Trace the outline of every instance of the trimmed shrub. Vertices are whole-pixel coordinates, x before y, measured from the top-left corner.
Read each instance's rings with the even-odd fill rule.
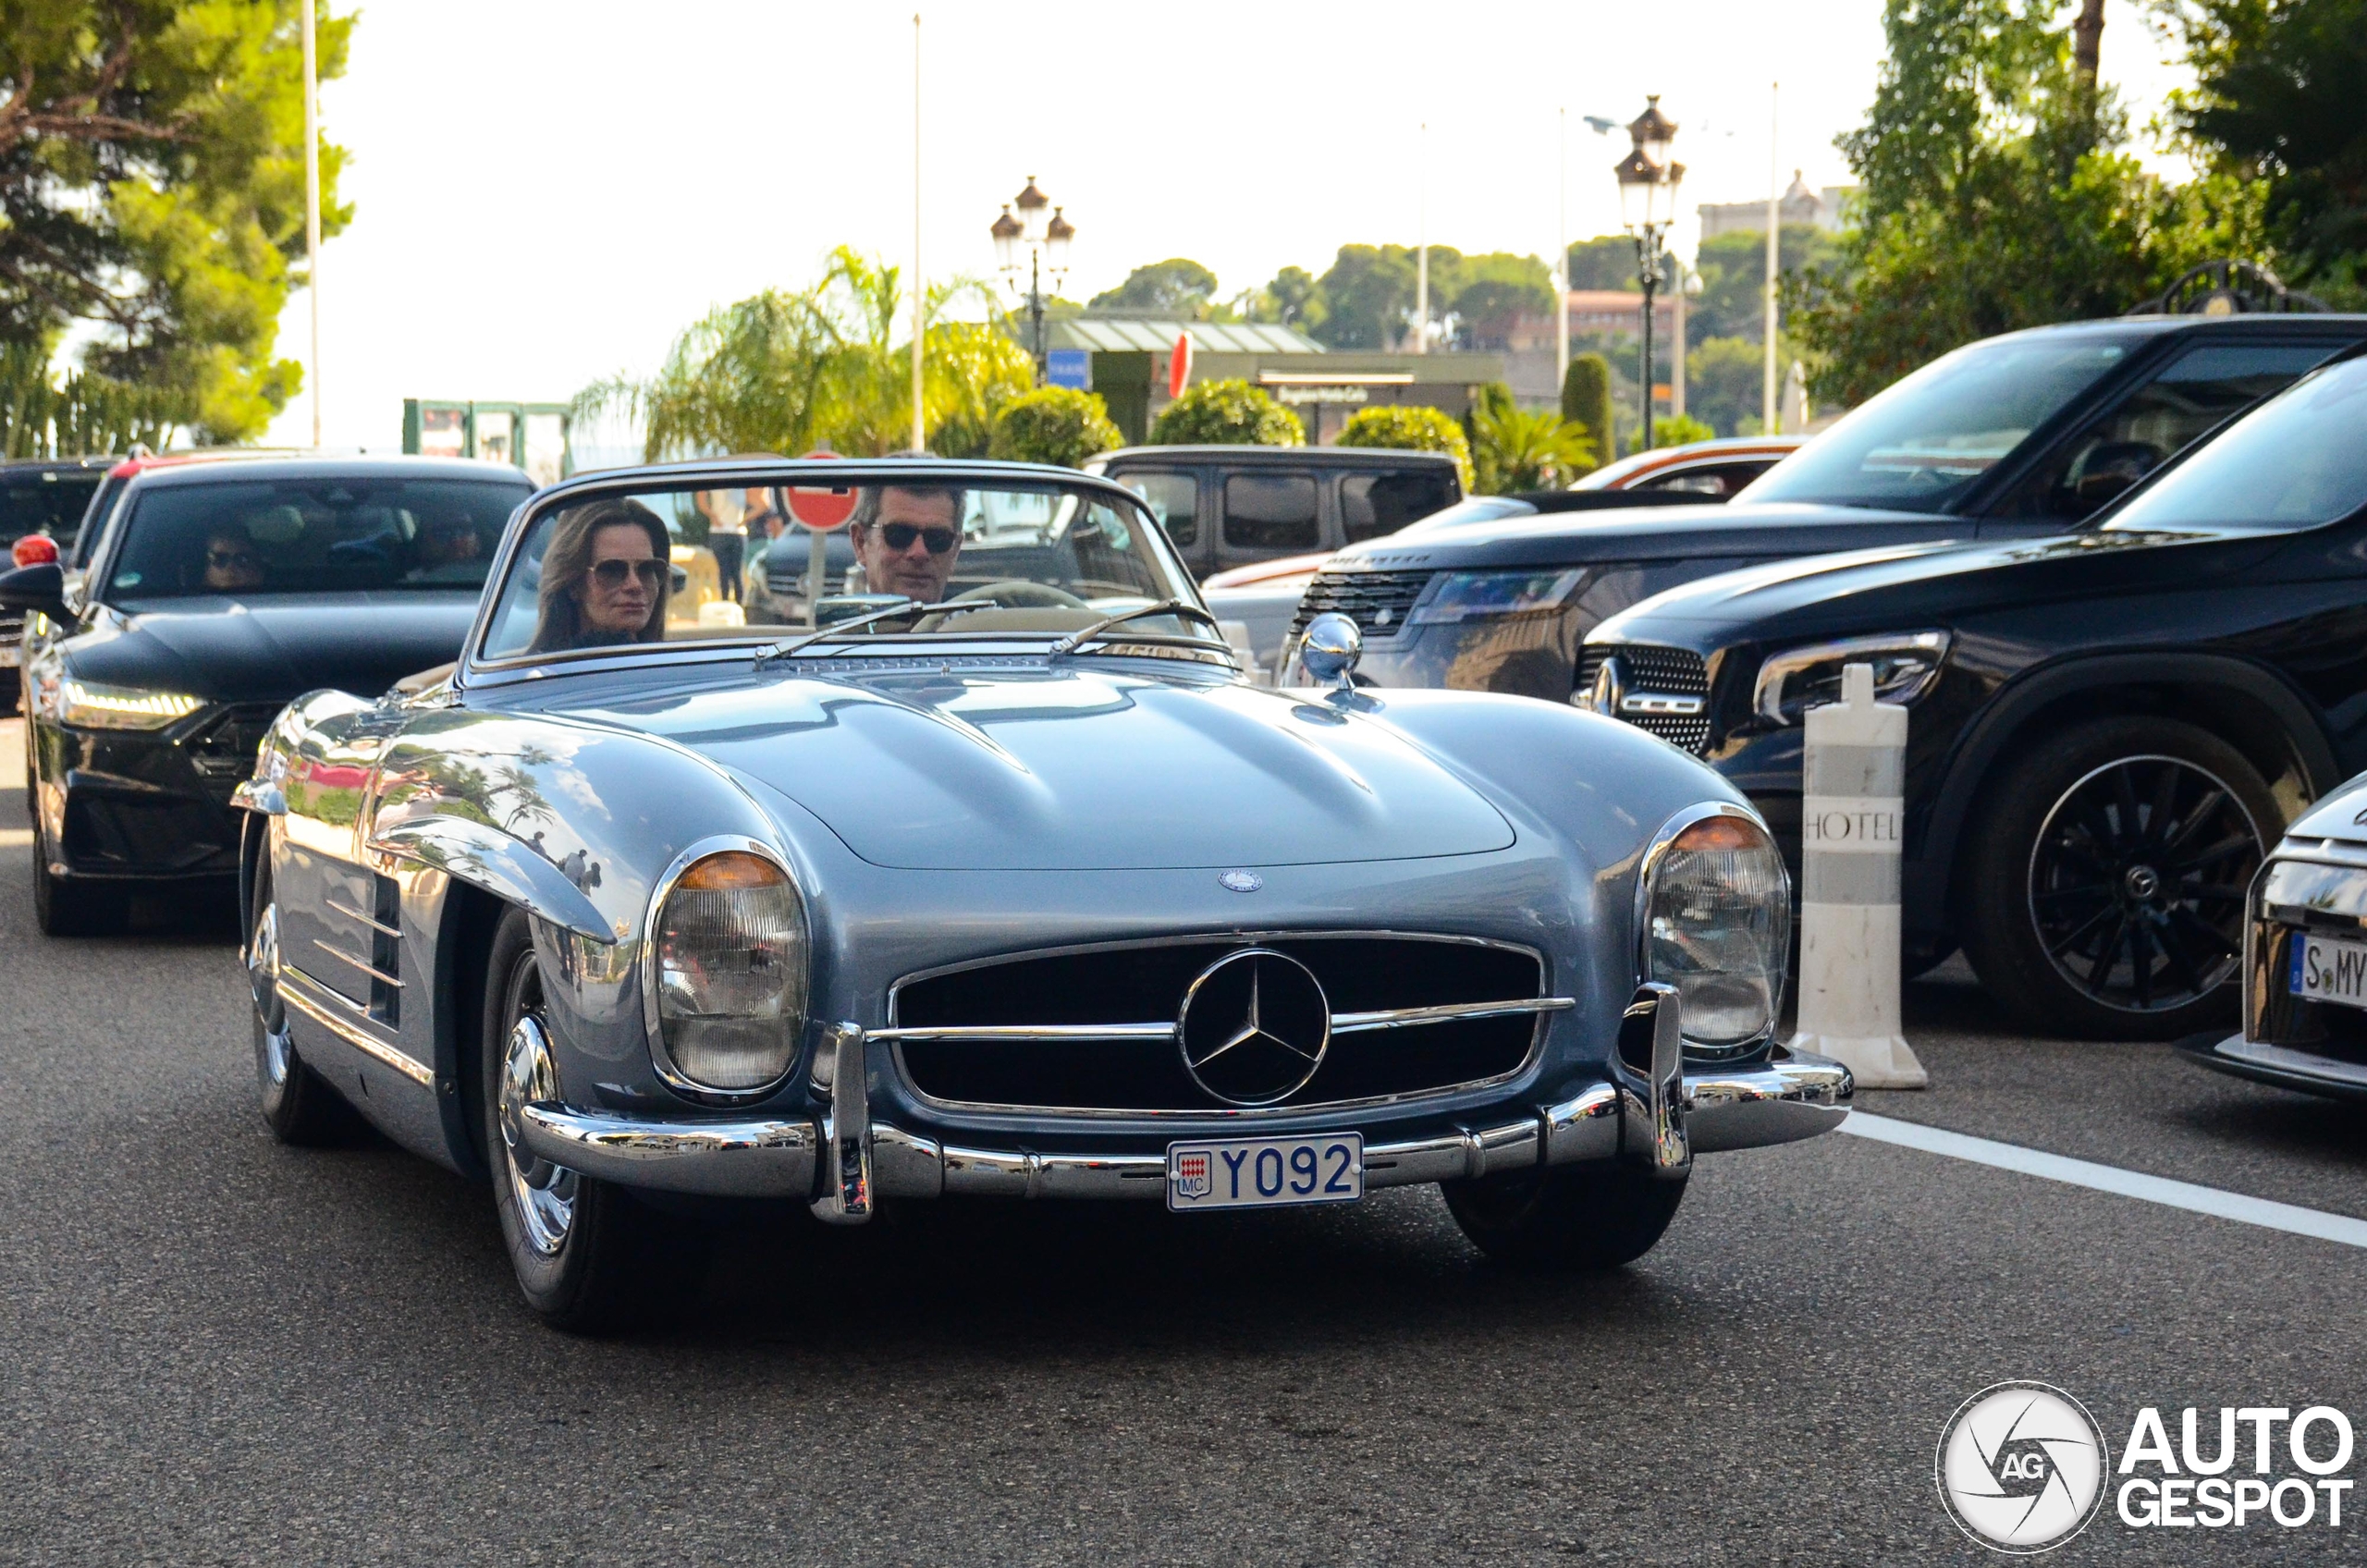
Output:
[[[1343,447],[1407,449],[1443,453],[1453,457],[1464,489],[1470,493],[1475,485],[1471,447],[1461,423],[1442,410],[1430,406],[1407,404],[1362,408],[1348,419],[1337,441]]]
[[[987,456],[998,460],[1038,462],[1075,468],[1093,456],[1125,445],[1122,434],[1108,416],[1105,401],[1098,394],[1069,387],[1047,386],[1019,396],[995,415]]]
[[[1653,445],[1655,448],[1670,447],[1714,438],[1716,435],[1714,428],[1691,415],[1667,415],[1655,418]]]
[[[1268,394],[1243,378],[1208,382],[1191,386],[1160,414],[1149,432],[1148,445],[1217,444],[1278,446],[1305,446],[1305,427],[1297,416],[1277,403]]]
[[[1612,454],[1613,417],[1611,368],[1606,359],[1599,353],[1581,353],[1571,360],[1561,392],[1562,420],[1579,425],[1592,440],[1597,464],[1609,460]]]

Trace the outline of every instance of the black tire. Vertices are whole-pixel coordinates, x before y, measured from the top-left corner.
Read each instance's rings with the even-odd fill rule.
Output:
[[[266,861],[258,869],[252,915],[248,924],[247,949],[260,1106],[264,1121],[279,1143],[304,1147],[336,1146],[350,1142],[359,1130],[359,1115],[331,1084],[301,1060],[292,1044],[285,1004],[276,991],[279,957],[276,913]]]
[[[53,937],[94,937],[119,934],[128,924],[129,905],[127,891],[119,885],[57,876],[51,873],[45,834],[36,816],[32,836],[32,882],[36,921],[43,935]]]
[[[1997,777],[1965,843],[1957,922],[1968,958],[1988,991],[2026,1027],[2043,1035],[2105,1039],[2172,1039],[2234,1017],[2245,891],[2263,855],[2284,831],[2283,815],[2257,769],[2227,742],[2195,726],[2158,717],[2094,720],[2048,737]]]
[[[502,1123],[502,1080],[509,1064],[510,1036],[521,1019],[543,1020],[541,977],[527,915],[512,908],[496,927],[488,959],[481,1048],[480,1110],[498,1220],[518,1283],[528,1305],[547,1323],[566,1332],[611,1334],[638,1326],[654,1315],[668,1271],[656,1216],[621,1188],[542,1162],[516,1147]],[[564,1209],[563,1226],[553,1220]]]
[[[1656,1245],[1674,1218],[1687,1183],[1684,1178],[1663,1179],[1640,1167],[1617,1160],[1520,1171],[1441,1184],[1450,1211],[1468,1239],[1492,1258],[1520,1267],[1547,1271],[1606,1270],[1634,1262]]]

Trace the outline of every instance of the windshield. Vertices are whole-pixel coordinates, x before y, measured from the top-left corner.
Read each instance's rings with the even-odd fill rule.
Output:
[[[700,491],[653,484],[546,511],[531,525],[496,607],[480,655],[488,659],[562,654],[632,643],[742,638],[777,643],[863,617],[882,617],[815,646],[846,651],[844,637],[904,642],[957,636],[1049,640],[1164,601],[1200,602],[1150,516],[1136,505],[1053,484],[984,488],[916,472],[911,481],[832,491],[767,486]],[[761,595],[723,581],[712,520],[728,514],[769,537],[765,553],[774,589]],[[1125,621],[1128,635],[1212,642],[1215,634],[1196,619],[1162,612]],[[816,606],[803,591],[816,541],[841,535],[852,554],[824,551],[826,582]],[[797,520],[803,516],[840,524],[817,535]],[[955,606],[926,613],[912,605]]]
[[[2348,361],[2301,381],[2248,414],[2185,461],[2137,494],[2104,525],[2107,530],[2180,530],[2197,527],[2288,529],[2330,522],[2367,507],[2367,359]]]
[[[109,571],[108,587],[117,595],[145,598],[226,594],[239,596],[300,593],[481,589],[509,513],[531,491],[523,484],[442,480],[410,481],[325,475],[297,479],[194,484],[160,487],[135,496]]]
[[[1742,502],[1810,502],[1925,512],[1943,511],[1987,472],[2012,453],[2037,427],[2120,364],[2142,338],[2131,336],[2109,337],[2085,334],[2008,337],[1968,346],[1929,364],[1883,391],[1735,496]]]
[[[94,469],[83,472],[20,471],[0,474],[0,544],[31,534],[45,533],[63,545],[71,545],[90,499],[101,481],[102,472]]]

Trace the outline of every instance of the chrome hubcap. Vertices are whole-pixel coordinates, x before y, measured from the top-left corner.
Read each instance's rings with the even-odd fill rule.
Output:
[[[530,1014],[520,1018],[509,1036],[499,1084],[497,1116],[503,1145],[504,1175],[525,1240],[541,1256],[553,1256],[564,1246],[572,1224],[579,1178],[575,1172],[534,1157],[523,1145],[522,1108],[534,1102],[556,1100],[558,1095],[546,1033],[540,1020]]]
[[[276,1089],[286,1085],[292,1068],[293,1054],[285,1008],[276,991],[281,960],[276,901],[266,905],[258,920],[249,944],[247,965],[254,1004],[261,1025],[258,1042],[258,1072],[267,1086]]]
[[[2030,919],[2050,962],[2060,974],[2093,1000],[2121,1011],[2161,1011],[2192,1002],[2229,979],[2239,958],[2244,892],[2264,852],[2261,834],[2245,805],[2223,779],[2184,759],[2149,754],[2123,759],[2091,772],[2065,792],[2044,820],[2032,851],[2029,877]]]

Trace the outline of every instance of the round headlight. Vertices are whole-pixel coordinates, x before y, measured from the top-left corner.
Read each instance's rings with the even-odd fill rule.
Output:
[[[1790,937],[1790,883],[1783,860],[1761,825],[1748,816],[1719,811],[1663,830],[1647,862],[1641,899],[1643,964],[1647,979],[1672,985],[1678,992],[1686,1047],[1707,1054],[1733,1054],[1755,1044],[1772,1031],[1780,1007]]]
[[[731,850],[700,858],[682,872],[666,896],[653,936],[656,956],[656,1011],[666,1054],[676,1072],[697,1087],[731,1092],[762,1088],[789,1071],[805,1019],[808,984],[808,943],[804,906],[795,884],[779,865],[756,853]]]

